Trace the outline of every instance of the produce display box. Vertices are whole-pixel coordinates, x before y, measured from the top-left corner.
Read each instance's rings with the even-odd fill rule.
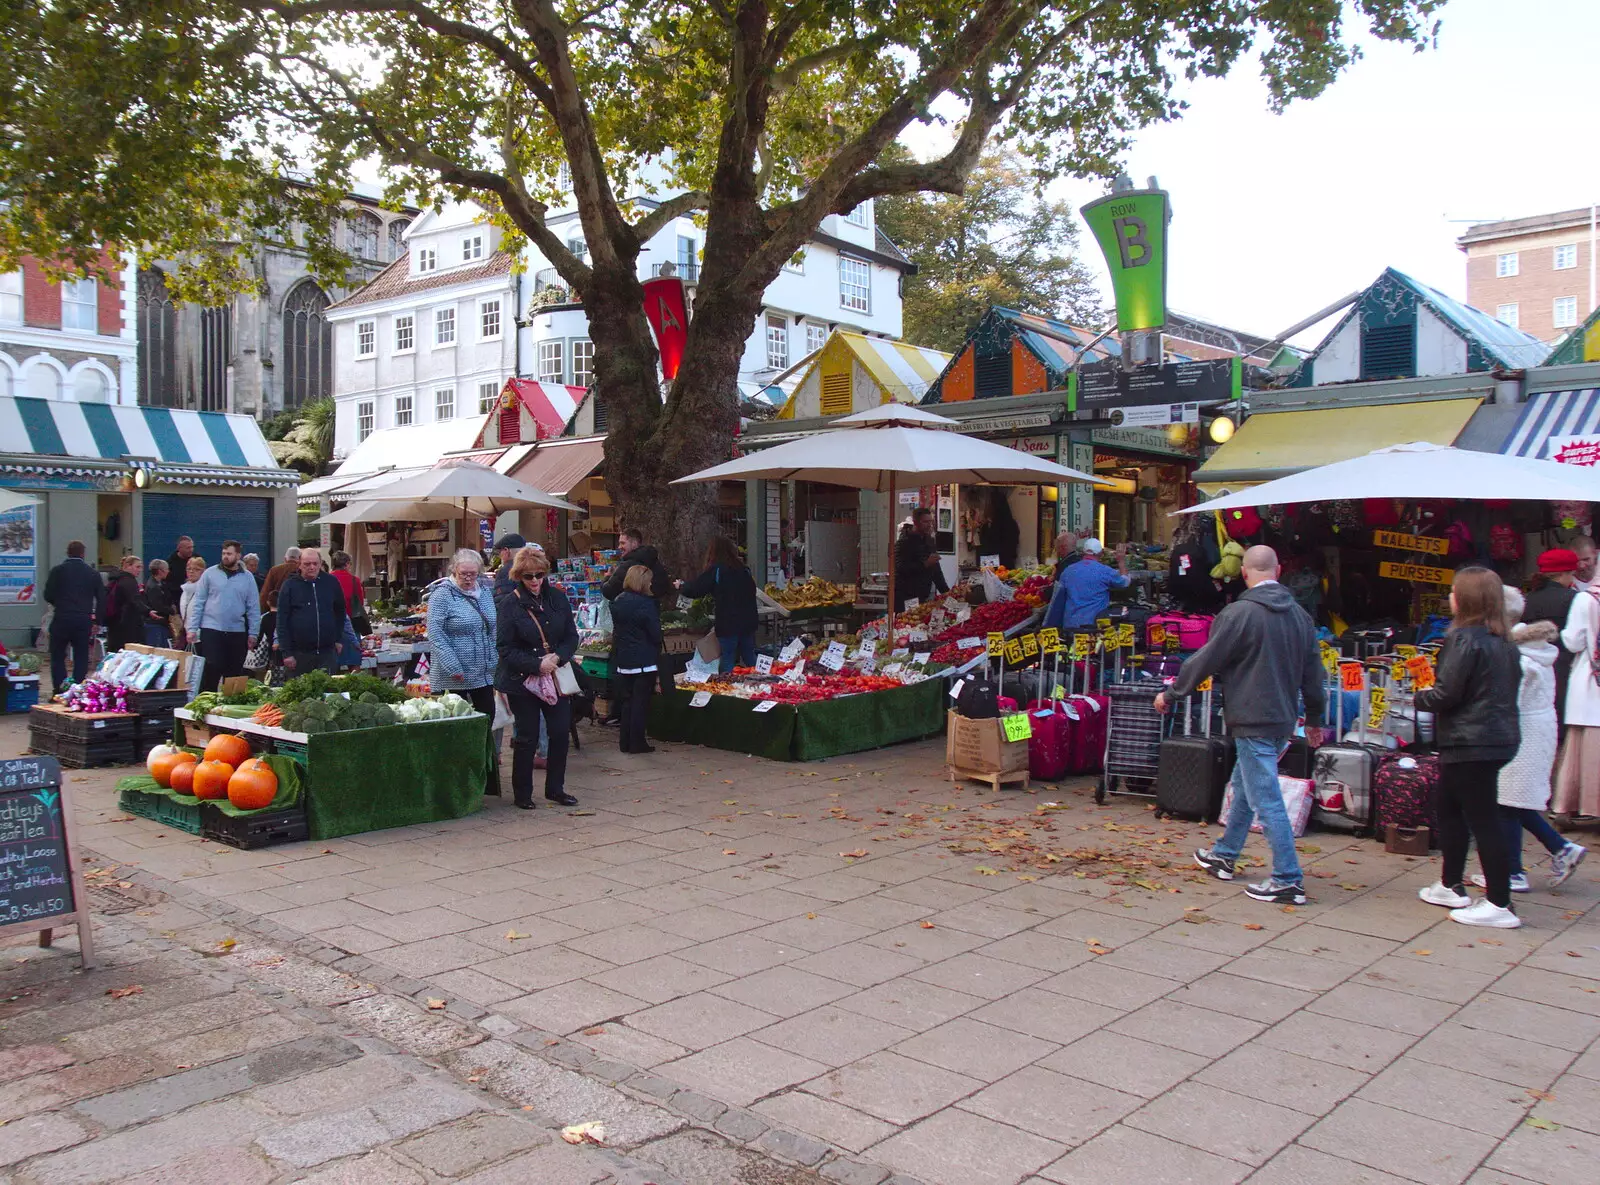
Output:
[[[578,653],[576,657],[580,668],[589,676],[599,679],[606,679],[610,677],[611,662],[609,656]]]
[[[30,747],[34,752],[56,757],[63,767],[78,769],[137,763],[137,742],[132,739],[83,739],[30,728]]]
[[[687,631],[672,633],[664,633],[662,641],[663,652],[670,654],[686,654],[692,652],[697,644],[704,634]]]
[[[307,840],[310,835],[308,818],[304,802],[285,810],[247,816],[229,815],[207,802],[201,805],[199,834],[205,839],[224,843],[236,848],[248,850],[284,843]]]
[[[1027,790],[1029,779],[1029,746],[1027,740],[1007,741],[1003,723],[999,718],[970,719],[951,709],[947,714],[947,770],[952,781],[979,780],[990,784],[997,792],[1003,783],[1021,782],[1023,790]]]
[[[4,711],[9,714],[27,712],[40,701],[40,678],[36,675],[31,676],[9,676],[7,680]]]
[[[39,704],[30,709],[30,729],[83,740],[126,740],[131,743],[137,739],[139,720],[137,712],[120,713],[112,712],[87,713],[71,712],[61,704]]]
[[[156,821],[172,828],[189,834],[200,835],[202,831],[202,814],[205,803],[198,803],[191,805],[181,804],[164,795],[146,795],[154,801],[155,811],[154,817]]]
[[[157,796],[134,790],[123,789],[119,791],[118,804],[119,809],[129,814],[154,820],[158,817],[156,807]]]

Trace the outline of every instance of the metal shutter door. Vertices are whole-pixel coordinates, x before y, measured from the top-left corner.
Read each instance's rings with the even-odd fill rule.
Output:
[[[272,546],[272,500],[267,498],[215,496],[196,494],[147,494],[143,494],[143,543],[147,564],[150,558],[166,558],[172,553],[176,538],[188,534],[194,541],[196,554],[204,558],[208,565],[219,563],[223,539],[238,539],[246,552],[260,555],[263,571],[277,561]]]

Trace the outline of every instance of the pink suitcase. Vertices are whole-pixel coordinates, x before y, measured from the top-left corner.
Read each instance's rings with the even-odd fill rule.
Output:
[[[1046,700],[1035,700],[1026,705],[1031,731],[1029,746],[1029,770],[1032,777],[1048,781],[1058,780],[1068,772],[1069,754],[1072,743],[1071,722],[1057,702]]]
[[[1213,617],[1208,615],[1178,613],[1154,614],[1147,623],[1147,641],[1154,645],[1150,631],[1159,625],[1168,637],[1177,636],[1179,640],[1179,649],[1186,651],[1197,650],[1204,646],[1208,639]]]

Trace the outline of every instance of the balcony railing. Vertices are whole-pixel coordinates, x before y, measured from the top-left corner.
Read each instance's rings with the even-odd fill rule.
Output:
[[[663,277],[675,277],[680,278],[687,284],[693,284],[698,282],[700,270],[700,265],[696,262],[660,262],[651,264],[650,273],[652,278]]]
[[[534,308],[556,305],[581,303],[581,296],[571,288],[555,268],[545,268],[534,272],[534,293],[531,303]]]

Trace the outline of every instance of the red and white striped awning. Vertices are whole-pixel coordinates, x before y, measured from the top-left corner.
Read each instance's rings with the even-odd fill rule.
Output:
[[[585,394],[585,388],[512,377],[503,388],[498,428],[494,441],[504,445],[550,438],[562,435]],[[516,412],[516,424],[512,423],[512,412]]]

